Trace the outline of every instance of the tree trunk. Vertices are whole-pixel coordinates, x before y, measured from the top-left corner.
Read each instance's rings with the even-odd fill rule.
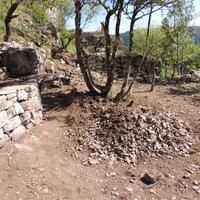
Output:
[[[152,16],[153,8],[153,3],[151,0],[151,5],[150,10],[148,22],[147,35],[145,47],[145,49],[142,60],[134,77],[133,78],[126,91],[124,90],[127,89],[123,86],[125,86],[125,83],[127,86],[128,80],[127,80],[127,83],[126,80],[125,81],[120,92],[121,93],[118,93],[116,97],[116,101],[120,101],[130,92],[133,85],[137,77],[138,76],[142,66],[145,60],[146,56],[148,53],[148,47],[150,31],[151,20]],[[131,51],[130,53],[131,47],[129,50],[130,55],[132,53]],[[127,77],[125,78],[127,79]]]
[[[19,5],[20,4],[20,0],[16,0],[14,4],[13,2],[8,10],[6,17],[4,23],[5,21],[6,34],[5,32],[4,40],[5,42],[9,41],[9,39],[11,35],[10,22],[11,24],[12,19],[16,18],[18,15],[13,15],[13,14]]]
[[[120,31],[121,19],[121,15],[123,10],[123,6],[124,0],[118,0],[118,2],[116,4],[116,10],[118,9],[116,22],[115,31],[115,40],[113,46],[111,58],[111,60],[107,58],[111,57],[110,56],[110,48],[108,48],[108,55],[106,57],[109,68],[108,73],[108,77],[106,85],[106,95],[108,95],[111,90],[115,76],[116,66],[116,55],[118,46],[120,42]],[[110,18],[109,16],[109,21],[106,22],[106,29],[109,28],[109,24]],[[109,36],[109,39],[107,38],[109,42],[110,43],[110,38],[108,30],[106,30],[107,32],[107,37]],[[116,11],[114,10],[113,10],[114,12]],[[107,18],[106,20],[108,20]],[[112,44],[108,44],[110,45]]]
[[[75,34],[75,42],[77,54],[78,64],[79,62],[80,68],[87,86],[92,94],[100,94],[100,91],[99,91],[94,87],[93,82],[91,78],[88,73],[88,66],[85,65],[84,59],[88,59],[85,57],[83,58],[82,40],[81,20],[81,13],[82,7],[81,2],[80,0],[76,0],[74,1],[75,5],[75,23],[76,27]]]
[[[151,83],[151,88],[150,91],[153,91],[154,90],[154,85],[155,85],[155,67],[154,66],[153,67],[151,66],[152,67],[152,83]],[[151,65],[151,64],[150,64]]]
[[[125,93],[125,92],[128,82],[132,68],[133,62],[132,64],[133,60],[132,58],[133,52],[132,53],[133,49],[133,33],[135,22],[136,13],[137,12],[133,11],[132,18],[130,25],[129,34],[129,62],[126,69],[125,75],[122,86],[121,87],[120,92],[116,95],[115,100],[117,102],[121,101],[122,100]]]

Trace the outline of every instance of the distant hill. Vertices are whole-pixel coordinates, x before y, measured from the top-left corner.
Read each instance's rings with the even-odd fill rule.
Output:
[[[200,45],[200,26],[192,26],[188,28],[189,31],[194,39],[195,43],[199,45]],[[129,40],[129,32],[125,32],[121,34],[121,37],[122,41],[125,46],[128,46]]]
[[[192,36],[194,39],[196,44],[200,45],[200,26],[191,26],[190,28],[189,26],[189,31],[192,35]]]
[[[128,48],[129,42],[129,32],[127,31],[128,32],[121,33],[121,38],[122,42],[126,48],[127,46]]]

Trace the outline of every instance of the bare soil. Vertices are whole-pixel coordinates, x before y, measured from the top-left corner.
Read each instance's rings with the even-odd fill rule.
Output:
[[[77,92],[69,86],[60,89],[52,89],[43,94],[43,104],[46,111],[46,118],[41,126],[36,127],[17,142],[8,142],[0,151],[0,199],[5,200],[33,200],[37,199],[42,200],[110,200],[114,199],[125,200],[151,200],[155,199],[159,200],[192,199],[200,200],[200,195],[194,186],[200,182],[200,148],[199,138],[200,132],[200,85],[194,84],[171,86],[156,86],[154,92],[149,92],[150,86],[142,84],[137,84],[134,88],[129,101],[133,100],[133,105],[141,105],[172,112],[190,123],[197,137],[196,148],[197,152],[187,157],[178,157],[168,158],[164,156],[155,158],[141,162],[135,166],[117,161],[112,165],[105,163],[89,166],[83,165],[83,161],[88,158],[88,152],[79,148],[74,140],[74,136],[67,132],[68,125],[82,127],[82,122],[88,120],[88,114],[80,109],[80,105],[85,97],[83,93],[84,86],[79,87]],[[145,185],[139,178],[146,172],[159,177],[159,181],[153,185]],[[190,177],[183,177],[188,173],[187,168],[191,168]]]

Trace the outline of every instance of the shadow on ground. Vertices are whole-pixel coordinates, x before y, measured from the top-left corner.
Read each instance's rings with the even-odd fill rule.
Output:
[[[81,106],[83,106],[84,99],[90,96],[91,96],[91,94],[87,92],[79,92],[76,90],[69,90],[67,91],[62,91],[50,92],[42,95],[42,101],[43,107],[46,112],[53,111],[59,111],[67,108],[74,103],[78,103]]]
[[[186,95],[188,96],[200,93],[200,86],[196,86],[188,87],[187,88],[183,86],[178,86],[175,88],[170,88],[168,94],[175,95],[175,96]]]

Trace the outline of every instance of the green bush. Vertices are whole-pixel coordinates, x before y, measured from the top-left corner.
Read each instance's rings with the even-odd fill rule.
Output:
[[[43,6],[44,5],[37,3],[39,2],[35,2],[31,4],[30,5],[30,10],[31,14],[36,21],[41,24],[45,24],[48,20],[47,17],[47,15]]]
[[[186,67],[186,70],[188,73],[193,71],[198,69],[197,68],[195,65],[190,65]]]
[[[6,11],[6,7],[7,3],[4,1],[0,1],[0,29],[2,30],[4,27],[4,21],[6,13],[7,9]]]
[[[173,69],[171,68],[167,68],[167,69],[166,71],[163,67],[160,74],[160,78],[163,80],[171,78],[173,74]],[[177,71],[176,73],[175,71],[175,76],[178,75]]]

